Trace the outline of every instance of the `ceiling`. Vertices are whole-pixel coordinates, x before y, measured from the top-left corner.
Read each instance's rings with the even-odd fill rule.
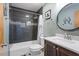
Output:
[[[46,4],[44,3],[12,3],[11,6],[12,6],[24,9],[36,12],[43,6]]]

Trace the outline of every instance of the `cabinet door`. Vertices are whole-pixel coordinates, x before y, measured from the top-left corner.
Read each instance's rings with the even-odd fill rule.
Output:
[[[44,55],[47,56],[56,56],[56,46],[51,43],[52,42],[45,41],[45,48]]]
[[[62,56],[79,56],[79,55],[73,52],[63,48],[59,48],[59,55]]]

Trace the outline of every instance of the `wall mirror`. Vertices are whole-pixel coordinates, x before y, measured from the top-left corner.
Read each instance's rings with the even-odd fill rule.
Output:
[[[57,25],[60,29],[64,30],[69,31],[75,30],[79,28],[79,3],[71,3],[63,7],[60,11],[57,16]]]

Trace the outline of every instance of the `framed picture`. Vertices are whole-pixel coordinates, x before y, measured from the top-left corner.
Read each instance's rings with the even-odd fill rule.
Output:
[[[51,18],[51,10],[49,10],[45,12],[45,19],[47,20]]]

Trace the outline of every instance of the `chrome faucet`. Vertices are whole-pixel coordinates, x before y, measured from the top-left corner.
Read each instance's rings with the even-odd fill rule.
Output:
[[[73,40],[71,38],[72,35],[69,33],[70,34],[66,33],[65,32],[64,38],[69,40]]]
[[[69,36],[69,40],[72,40],[72,36],[70,32]]]
[[[65,39],[67,39],[67,33],[65,33],[64,38]]]

